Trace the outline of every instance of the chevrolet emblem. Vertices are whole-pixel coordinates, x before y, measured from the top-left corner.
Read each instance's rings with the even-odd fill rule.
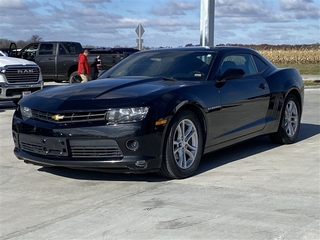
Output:
[[[57,115],[52,115],[51,118],[56,121],[62,120],[64,117],[64,115],[63,115],[55,114]]]

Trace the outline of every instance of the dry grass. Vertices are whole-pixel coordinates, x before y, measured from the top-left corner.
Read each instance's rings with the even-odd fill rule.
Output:
[[[305,48],[299,49],[292,49],[280,49],[272,50],[274,49],[264,50],[260,50],[259,52],[268,59],[274,64],[278,67],[293,67],[299,70],[301,74],[305,74],[320,75],[320,48],[304,49]]]
[[[218,46],[240,46],[244,47],[253,48],[264,56],[274,64],[278,67],[292,67],[297,68],[300,72],[302,74],[320,75],[320,43],[313,44],[293,45],[276,45],[262,44],[258,45],[252,44],[221,44]]]
[[[276,65],[277,64],[318,64],[320,67],[320,49],[304,49],[296,50],[298,49],[278,50],[274,50],[270,49],[272,50],[260,50],[259,52],[268,59]]]
[[[281,68],[285,68],[290,67],[295,68],[299,70],[300,74],[305,75],[320,75],[320,65],[318,64],[307,64],[294,63],[290,64],[274,64],[278,67]]]

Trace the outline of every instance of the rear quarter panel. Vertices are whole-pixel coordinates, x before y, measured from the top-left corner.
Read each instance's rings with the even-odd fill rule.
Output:
[[[286,98],[289,94],[294,94],[298,99],[300,103],[300,108],[302,112],[303,107],[304,97],[304,87],[302,78],[298,70],[293,68],[277,68],[265,77],[269,86],[270,92],[270,102],[267,115],[267,119],[268,125],[266,129],[267,132],[273,132],[277,130],[279,125],[281,114],[283,107],[284,102]]]

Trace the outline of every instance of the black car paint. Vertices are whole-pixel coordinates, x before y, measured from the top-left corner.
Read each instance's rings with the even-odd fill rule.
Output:
[[[215,60],[217,64],[213,65],[207,81],[169,81],[154,77],[127,77],[103,80],[98,80],[85,84],[65,86],[54,89],[45,89],[30,97],[24,99],[20,102],[20,106],[26,106],[39,110],[62,114],[68,111],[83,111],[93,109],[102,109],[118,107],[135,106],[148,106],[152,109],[141,123],[134,123],[113,125],[89,124],[70,125],[66,126],[57,124],[41,122],[31,119],[23,120],[18,108],[13,118],[13,132],[16,137],[14,154],[19,158],[36,164],[111,171],[134,172],[156,171],[161,167],[162,151],[171,118],[180,111],[184,109],[190,109],[196,113],[203,127],[205,142],[204,153],[219,149],[252,137],[276,131],[278,127],[284,100],[289,93],[295,94],[299,98],[301,110],[303,102],[303,85],[299,73],[292,69],[278,69],[265,59],[262,60],[269,66],[261,75],[247,76],[240,79],[234,79],[223,82],[218,82],[218,63],[222,60],[224,55],[231,52],[253,54],[261,58],[255,51],[239,48],[216,48],[211,50],[219,53]],[[91,159],[87,161],[80,159],[71,159],[63,156],[45,157],[23,151],[19,147],[18,134],[27,134],[35,136],[54,137],[65,139],[80,139],[90,141],[101,141],[105,138],[116,140],[124,156],[123,160],[109,160]],[[136,151],[130,151],[125,146],[125,142],[129,139],[137,139],[143,147]],[[156,126],[155,122],[160,119],[165,119],[169,121],[163,126]],[[140,160],[146,160],[147,164],[139,166],[136,162]],[[197,51],[197,49],[181,49],[181,51]]]

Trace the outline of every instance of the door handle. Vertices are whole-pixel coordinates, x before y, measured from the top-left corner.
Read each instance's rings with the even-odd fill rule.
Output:
[[[48,58],[48,60],[55,60],[52,58]]]

